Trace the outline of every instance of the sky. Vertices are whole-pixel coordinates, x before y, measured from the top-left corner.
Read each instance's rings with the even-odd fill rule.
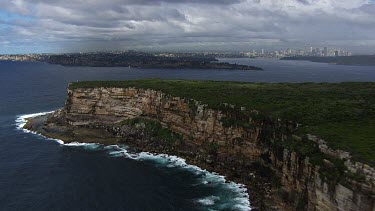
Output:
[[[50,53],[125,50],[162,51],[247,51],[260,49],[273,50],[289,48],[305,48],[306,46],[340,48],[358,54],[375,54],[375,0],[369,0],[29,0],[0,0],[0,54],[23,53]]]

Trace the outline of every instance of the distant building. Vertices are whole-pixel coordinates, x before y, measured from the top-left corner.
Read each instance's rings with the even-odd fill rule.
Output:
[[[316,48],[315,51],[315,56],[321,56],[321,52],[320,48]]]

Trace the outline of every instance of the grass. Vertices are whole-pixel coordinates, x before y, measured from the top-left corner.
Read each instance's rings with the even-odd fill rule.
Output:
[[[249,109],[259,110],[262,114],[275,118],[279,118],[296,121],[302,125],[298,133],[302,134],[311,133],[325,138],[332,147],[350,151],[357,160],[365,161],[371,165],[375,165],[375,120],[375,83],[350,82],[344,83],[253,83],[175,80],[146,79],[148,80],[119,81],[90,81],[71,83],[69,88],[118,87],[132,87],[159,90],[176,97],[183,97],[200,101],[215,109],[222,109],[222,103],[230,103],[238,107],[243,106]],[[229,124],[234,121],[228,119],[224,121]]]

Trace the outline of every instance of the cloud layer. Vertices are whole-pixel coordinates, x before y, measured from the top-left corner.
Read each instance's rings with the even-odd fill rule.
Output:
[[[375,53],[375,3],[369,0],[185,0],[34,0],[0,0],[0,53],[45,52],[75,52],[82,51],[136,49],[147,50],[248,50],[256,48],[269,48],[302,47],[306,45],[341,47],[360,53]]]

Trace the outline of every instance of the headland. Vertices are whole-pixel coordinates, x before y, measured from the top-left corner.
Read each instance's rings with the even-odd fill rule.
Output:
[[[66,102],[63,108],[49,115],[30,119],[24,127],[49,137],[60,139],[66,142],[92,142],[106,144],[126,144],[139,150],[174,155],[185,158],[187,162],[224,175],[230,180],[247,185],[254,210],[374,210],[375,175],[373,151],[374,135],[374,103],[375,83],[319,83],[283,84],[164,80],[152,79],[132,81],[100,81],[71,83],[68,89]]]

